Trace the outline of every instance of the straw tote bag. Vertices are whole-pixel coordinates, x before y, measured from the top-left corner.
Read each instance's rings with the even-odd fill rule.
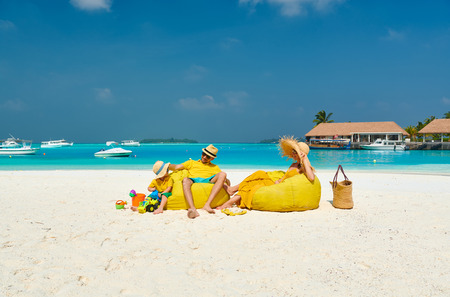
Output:
[[[335,208],[344,209],[351,209],[354,205],[352,197],[352,181],[349,180],[345,174],[343,169],[341,165],[339,165],[336,173],[334,177],[333,182],[330,182],[333,192],[333,203],[332,203]],[[338,182],[337,179],[340,170],[344,176],[345,180]]]

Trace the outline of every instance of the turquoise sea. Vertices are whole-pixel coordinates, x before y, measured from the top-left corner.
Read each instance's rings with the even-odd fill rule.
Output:
[[[36,155],[28,156],[0,156],[0,170],[23,170],[108,169],[151,170],[153,163],[158,160],[177,164],[189,159],[200,159],[201,149],[209,144],[147,144],[130,148],[133,152],[132,156],[125,158],[95,158],[93,154],[106,146],[102,144],[75,144],[71,148],[55,148],[41,149]],[[335,170],[340,163],[347,170],[379,171],[388,172],[410,172],[450,174],[450,151],[446,150],[434,151],[423,151],[417,150],[398,152],[355,150],[336,151],[330,150],[311,150],[309,157],[312,164],[317,170]],[[291,163],[285,158],[281,158],[277,146],[273,144],[221,143],[215,145],[219,150],[218,157],[214,162],[223,169],[285,169]]]

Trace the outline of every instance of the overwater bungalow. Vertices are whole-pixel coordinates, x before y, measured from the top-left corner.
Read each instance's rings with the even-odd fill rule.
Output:
[[[406,131],[393,121],[388,122],[359,122],[337,123],[321,123],[315,127],[305,135],[307,140],[314,139],[347,139],[354,143],[371,143],[378,139],[387,140],[402,141],[404,137],[410,136]]]

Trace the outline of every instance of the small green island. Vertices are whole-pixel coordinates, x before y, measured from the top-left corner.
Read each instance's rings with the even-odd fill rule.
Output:
[[[171,138],[167,139],[144,139],[139,142],[141,143],[198,143],[198,141],[189,139],[180,139]]]

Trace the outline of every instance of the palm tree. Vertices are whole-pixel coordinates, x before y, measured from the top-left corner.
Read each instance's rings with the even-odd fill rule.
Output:
[[[448,111],[448,112],[444,114],[444,118],[446,119],[450,119],[450,111]]]
[[[315,116],[315,120],[314,118],[313,123],[316,123],[315,127],[321,123],[331,123],[335,121],[329,119],[333,113],[329,113],[328,116],[324,110],[320,110]]]
[[[416,138],[418,130],[414,126],[410,125],[411,126],[407,126],[404,130],[409,134],[410,134],[411,139],[412,141],[416,141]]]
[[[426,118],[426,120],[424,122],[425,126],[432,122],[435,118],[435,116],[431,116],[430,118]]]

